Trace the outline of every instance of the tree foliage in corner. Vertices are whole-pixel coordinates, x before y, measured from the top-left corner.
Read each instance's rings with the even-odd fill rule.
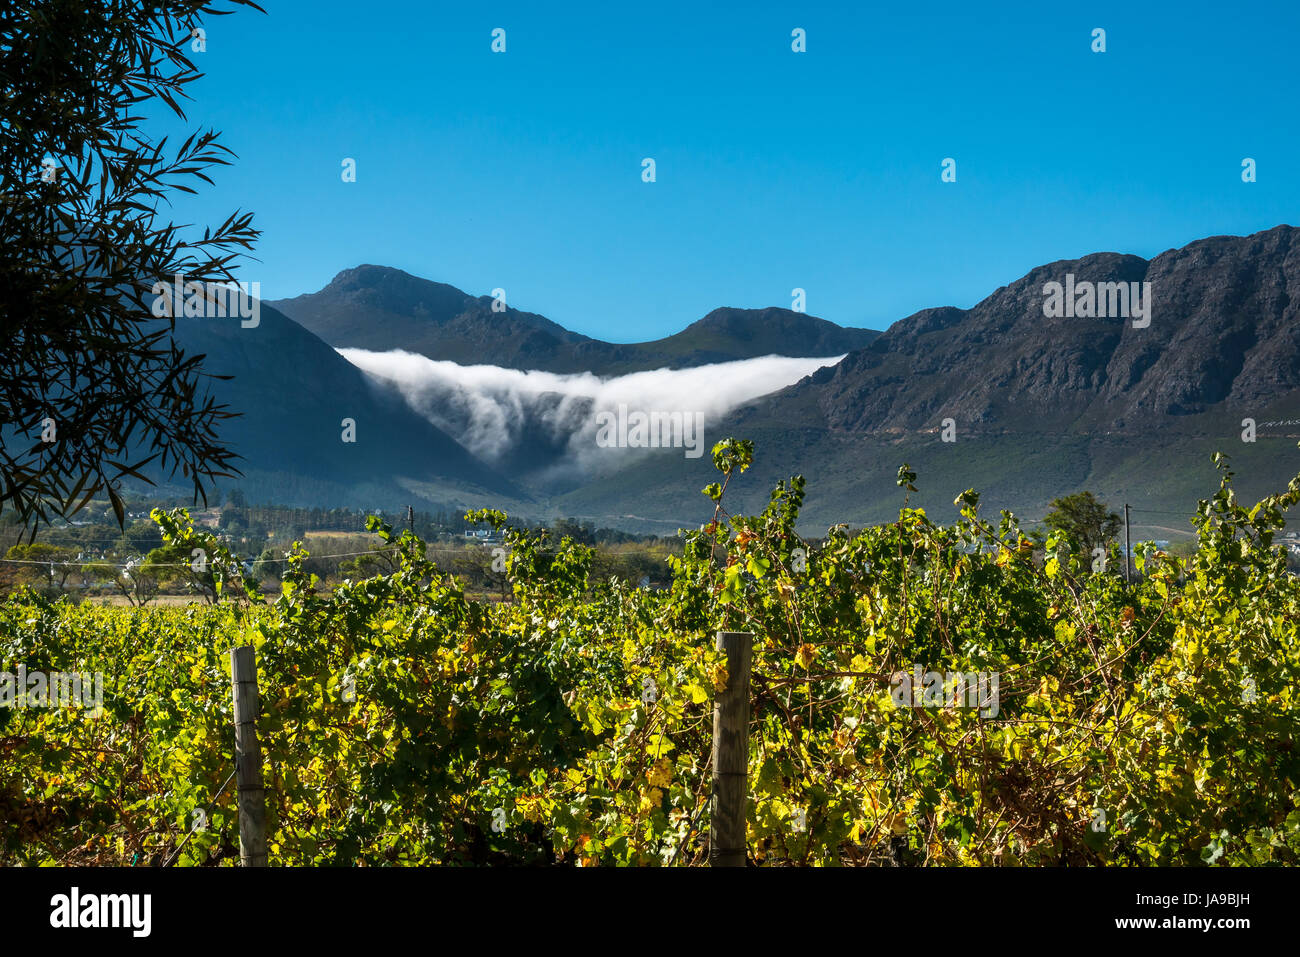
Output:
[[[218,441],[217,425],[232,414],[202,387],[201,355],[186,355],[173,341],[174,321],[153,317],[151,288],[156,281],[231,282],[236,262],[258,237],[250,214],[237,212],[201,238],[187,236],[159,212],[174,189],[193,194],[191,183],[233,156],[212,130],[193,134],[177,149],[143,132],[146,108],[160,104],[183,120],[187,85],[201,76],[189,56],[194,32],[204,17],[234,12],[200,0],[140,3],[111,0],[45,0],[0,6],[0,395],[0,508],[15,508],[30,526],[78,511],[96,492],[107,493],[121,523],[124,509],[117,487],[124,475],[142,478],[145,466],[190,479],[197,499],[214,478],[230,475],[235,456]],[[248,0],[230,0],[226,6],[261,8]]]

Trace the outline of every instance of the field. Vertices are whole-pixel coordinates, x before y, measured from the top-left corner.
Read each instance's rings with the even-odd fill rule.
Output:
[[[1296,690],[1300,676],[1300,587],[1273,541],[1300,483],[1250,509],[1237,503],[1226,467],[1220,491],[1197,514],[1198,549],[1185,561],[1143,546],[1134,583],[1125,583],[1117,551],[1094,557],[1054,534],[1039,557],[1010,516],[982,517],[976,491],[958,496],[959,521],[940,527],[908,502],[924,480],[901,468],[897,520],[853,533],[838,525],[814,545],[796,535],[804,480],[781,482],[759,514],[730,515],[725,488],[752,463],[752,446],[728,440],[713,449],[719,482],[706,489],[715,518],[672,556],[669,588],[643,588],[590,574],[594,549],[513,527],[499,511],[476,514],[504,536],[508,601],[475,598],[410,535],[370,520],[392,567],[321,588],[298,546],[273,602],[245,583],[222,542],[179,510],[154,512],[168,546],[205,551],[219,604],[133,609],[69,604],[24,591],[0,605],[0,671],[103,673],[103,708],[0,707],[0,864],[228,865],[237,862],[229,648],[251,643],[258,659],[271,864],[472,864],[691,865],[707,860],[713,702],[732,678],[713,642],[719,629],[754,634],[746,825],[750,862],[769,865],[1295,864],[1300,844]]]

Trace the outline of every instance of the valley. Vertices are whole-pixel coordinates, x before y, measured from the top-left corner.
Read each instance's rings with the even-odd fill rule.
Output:
[[[187,349],[208,354],[203,367],[233,379],[213,382],[214,395],[242,414],[229,428],[246,474],[233,484],[255,500],[291,505],[501,507],[530,521],[567,514],[640,533],[658,533],[701,514],[703,502],[682,491],[707,481],[709,458],[616,438],[608,417],[696,412],[703,424],[701,452],[728,434],[757,440],[756,464],[732,492],[746,506],[762,502],[775,481],[812,468],[821,480],[803,515],[810,533],[840,522],[885,521],[898,507],[892,476],[905,460],[921,473],[919,501],[943,518],[954,515],[953,496],[974,483],[996,505],[1035,517],[1057,496],[1088,487],[1107,499],[1183,516],[1215,488],[1214,451],[1238,461],[1251,494],[1276,489],[1297,471],[1300,409],[1300,230],[1280,226],[1251,236],[1206,238],[1148,260],[1107,252],[1038,267],[968,309],[935,306],[897,321],[881,334],[782,309],[718,309],[663,340],[622,345],[583,337],[542,316],[512,308],[493,313],[492,300],[377,265],[346,270],[320,292],[263,304],[259,327],[179,318],[177,338]],[[1141,319],[1045,315],[1045,296],[1063,275],[1078,289],[1147,288]],[[357,422],[355,444],[338,441],[343,418]],[[1244,419],[1261,424],[1244,442]]]

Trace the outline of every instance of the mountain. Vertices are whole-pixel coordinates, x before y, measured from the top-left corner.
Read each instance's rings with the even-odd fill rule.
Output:
[[[220,424],[220,440],[244,458],[236,464],[246,475],[223,484],[242,487],[252,500],[299,504],[326,502],[343,505],[403,504],[413,499],[430,504],[485,504],[528,497],[524,492],[466,451],[460,444],[373,383],[331,347],[263,302],[257,326],[245,328],[237,318],[177,318],[174,339],[188,353],[206,355],[201,365],[205,374],[232,376],[231,380],[205,379],[214,397],[242,415]],[[343,442],[344,418],[355,421],[355,442]]]
[[[1212,452],[1226,451],[1238,472],[1236,482],[1242,499],[1281,490],[1300,469],[1300,230],[1285,225],[1245,237],[1215,236],[1164,252],[1150,261],[1129,255],[1102,253],[1040,266],[969,309],[934,307],[909,316],[840,362],[735,412],[716,426],[710,442],[727,435],[752,437],[758,445],[757,465],[736,488],[747,507],[759,507],[771,482],[799,471],[809,475],[809,524],[878,521],[895,515],[902,498],[893,481],[898,466],[907,461],[921,474],[921,493],[911,500],[950,517],[953,496],[971,486],[983,491],[985,505],[1040,519],[1052,497],[1089,487],[1116,505],[1127,501],[1149,512],[1137,520],[1166,538],[1185,532],[1196,502],[1218,487]],[[707,473],[697,464],[689,478],[640,466],[567,497],[563,506],[573,511],[616,512],[620,496],[646,515],[671,508],[673,485],[689,488]],[[1067,282],[1067,274],[1079,290],[1083,283],[1150,283],[1150,320],[1045,316],[1046,284]],[[1242,441],[1245,419],[1256,422],[1256,442]],[[943,426],[950,418],[953,442],[943,442]]]
[[[323,290],[270,304],[334,347],[384,351],[399,348],[433,359],[562,373],[589,372],[603,376],[667,367],[681,368],[772,354],[800,357],[839,355],[867,344],[879,334],[871,330],[845,328],[815,317],[785,309],[717,309],[680,332],[660,340],[629,344],[608,343],[572,332],[542,316],[510,308],[494,313],[492,297],[473,297],[449,285],[422,279],[389,267],[363,265],[340,272]]]
[[[666,338],[636,345],[645,357],[646,369],[669,363],[676,367],[693,366],[768,355],[782,355],[796,357],[815,357],[840,355],[866,346],[881,334],[873,330],[841,327],[829,321],[782,308],[746,309],[723,307],[714,310],[682,331]]]
[[[811,398],[828,429],[864,433],[903,433],[937,428],[942,418],[952,417],[960,430],[987,431],[1112,433],[1147,428],[1174,429],[1190,434],[1220,434],[1221,419],[1293,406],[1300,397],[1300,230],[1281,226],[1247,237],[1214,236],[1162,254],[1150,261],[1109,252],[1041,266],[967,310],[953,308],[927,309],[897,323],[867,347],[772,399],[777,405]],[[1148,326],[1138,319],[1045,317],[1044,288],[1071,275],[1076,289],[1089,283],[1149,283],[1151,311]]]
[[[562,425],[589,412],[580,393],[545,394],[528,402],[506,449],[489,455],[455,425],[485,392],[469,394],[454,376],[434,389],[388,388],[343,360],[331,346],[386,351],[401,348],[439,359],[559,372],[615,373],[671,367],[681,376],[704,364],[763,355],[848,355],[842,361],[705,422],[704,448],[729,435],[755,439],[756,465],[728,487],[732,509],[761,509],[774,482],[799,472],[809,477],[803,527],[814,534],[837,522],[864,523],[895,518],[903,497],[893,480],[906,461],[921,475],[911,501],[939,519],[953,517],[952,498],[969,487],[980,489],[987,516],[1007,507],[1029,522],[1041,520],[1052,498],[1087,487],[1113,506],[1133,504],[1135,536],[1173,539],[1189,534],[1188,517],[1219,484],[1212,453],[1230,454],[1240,498],[1250,500],[1282,488],[1300,469],[1300,230],[1282,226],[1246,237],[1215,236],[1146,259],[1110,251],[1039,266],[973,306],[925,308],[875,335],[786,310],[717,309],[672,337],[621,346],[577,335],[539,315],[513,310],[492,314],[490,300],[378,266],[344,271],[323,291],[263,307],[260,330],[206,320],[181,321],[178,334],[190,349],[208,353],[207,370],[236,376],[213,390],[249,415],[226,430],[267,496],[343,504],[385,503],[401,495],[438,503],[499,505],[524,516],[573,515],[607,525],[660,533],[706,521],[713,508],[696,490],[712,479],[709,456],[689,457],[680,448],[647,450],[595,472],[542,481],[538,466],[572,456]],[[1051,305],[1053,287],[1100,291],[1108,306],[1118,306],[1121,282],[1144,307],[1128,316],[1070,316]],[[356,417],[361,441],[355,448],[339,443],[339,421]],[[493,378],[502,409],[512,403],[512,372]],[[683,401],[702,402],[699,383],[682,391]]]

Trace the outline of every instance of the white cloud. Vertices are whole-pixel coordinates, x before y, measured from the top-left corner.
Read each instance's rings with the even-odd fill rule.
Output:
[[[590,373],[570,374],[518,370],[488,365],[465,366],[399,350],[380,352],[344,348],[337,352],[372,378],[394,386],[411,407],[488,462],[499,461],[524,442],[557,450],[565,463],[587,473],[624,463],[623,456],[636,452],[596,447],[596,413],[616,410],[620,404],[639,411],[703,413],[706,449],[722,437],[715,432],[719,418],[740,405],[793,383],[821,367],[837,363],[843,356],[820,358],[761,357],[683,369],[662,369],[602,378]]]

